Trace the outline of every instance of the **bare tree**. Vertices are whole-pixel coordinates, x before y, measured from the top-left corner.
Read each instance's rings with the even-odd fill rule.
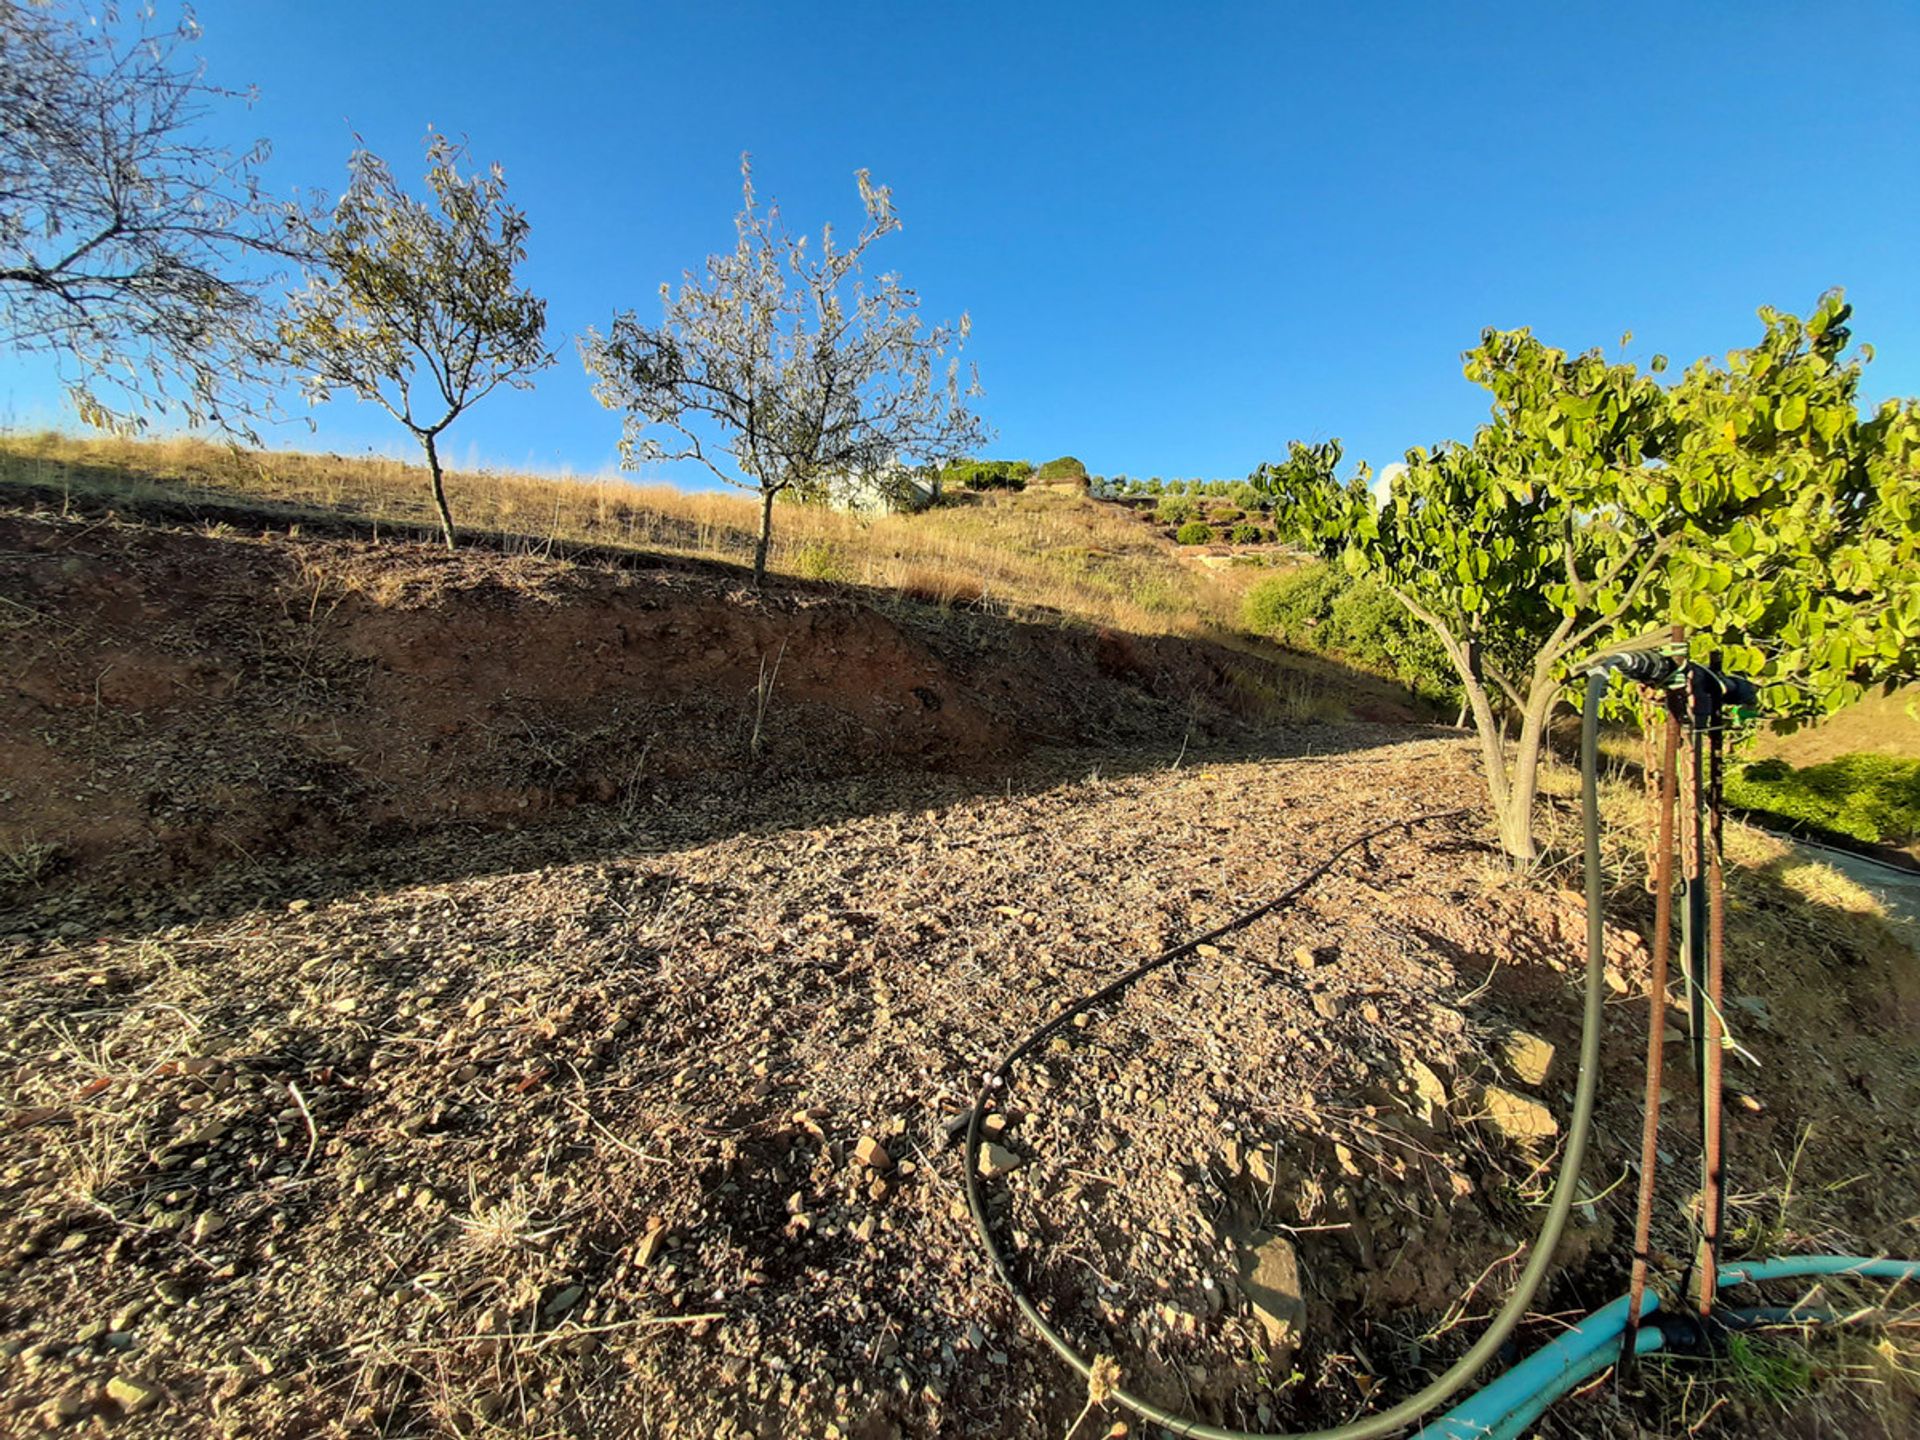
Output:
[[[918,296],[890,273],[865,282],[861,263],[871,243],[900,227],[887,189],[856,173],[867,222],[849,247],[837,249],[831,227],[824,230],[817,253],[784,228],[777,205],[757,205],[748,157],[742,157],[743,197],[734,251],[708,257],[703,277],[687,272],[678,293],[662,285],[663,323],[647,327],[630,311],[617,314],[606,336],[590,330],[579,343],[596,399],[625,416],[620,450],[625,468],[662,460],[699,461],[724,483],[759,492],[762,516],[753,572],[756,588],[764,582],[775,502],[782,494],[817,503],[841,485],[878,482],[903,462],[938,463],[983,446],[990,434],[966,403],[980,393],[976,378],[961,384],[958,354],[971,328],[964,313],[957,324],[922,324]],[[673,432],[664,445],[655,429]]]
[[[529,227],[522,212],[508,204],[502,168],[462,175],[465,148],[429,131],[426,180],[435,204],[418,200],[401,189],[384,161],[363,147],[352,154],[350,183],[328,221],[304,221],[301,228],[317,259],[306,290],[292,297],[281,337],[311,399],[318,403],[343,390],[386,409],[421,442],[429,464],[432,494],[448,549],[455,548],[455,536],[436,439],[464,411],[502,384],[529,389],[532,375],[554,359],[544,344],[545,302],[514,282]]]
[[[273,262],[290,257],[281,206],[263,199],[256,174],[269,149],[263,140],[238,156],[198,135],[207,111],[251,96],[209,84],[182,53],[200,34],[188,11],[172,28],[159,23],[151,4],[132,9],[124,23],[112,5],[90,15],[73,6],[0,1],[0,339],[18,353],[51,355],[84,422],[107,428],[138,427],[148,413],[178,407],[192,424],[210,423],[245,430],[276,370],[267,298],[279,283]]]

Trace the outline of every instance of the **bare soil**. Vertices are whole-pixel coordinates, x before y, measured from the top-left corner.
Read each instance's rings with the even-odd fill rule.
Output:
[[[0,953],[0,1430],[77,1427],[128,1435],[1063,1435],[1087,1397],[994,1283],[965,1214],[952,1124],[984,1070],[1023,1034],[1146,956],[1254,905],[1377,822],[1472,806],[1481,786],[1469,744],[1407,723],[1247,724],[1195,656],[1072,631],[984,650],[962,615],[903,621],[840,596],[729,599],[710,577],[545,573],[499,562],[297,547],[15,519],[0,546],[32,619],[9,652],[11,777],[50,828],[104,816],[48,874],[19,878]],[[1114,1356],[1129,1386],[1213,1421],[1274,1430],[1335,1422],[1412,1391],[1464,1349],[1525,1259],[1569,1111],[1584,920],[1578,897],[1504,871],[1473,813],[1383,836],[1282,912],[1090,1013],[1004,1092],[994,1220],[1033,1293],[1085,1350]],[[1738,1100],[1730,1148],[1736,1247],[1918,1250],[1920,964],[1877,918],[1805,898],[1782,850],[1735,866],[1729,959]],[[1521,1350],[1624,1289],[1645,1028],[1645,908],[1626,857],[1609,942],[1609,1036],[1585,1199]],[[1839,1382],[1783,1395],[1725,1387],[1708,1415],[1665,1373],[1637,1389],[1590,1391],[1544,1422],[1548,1435],[1913,1434],[1912,1405]],[[1657,1233],[1669,1286],[1688,1247],[1690,1091],[1677,1061]],[[651,716],[552,772],[510,735],[535,714],[605,725],[616,699]],[[1304,1324],[1282,1344],[1249,1304],[1253,1250],[1271,1236],[1291,1242]],[[744,756],[742,698],[788,639],[762,753]],[[601,797],[594,782],[665,728],[682,760]],[[131,794],[167,755],[203,812],[158,808]],[[319,573],[316,602],[261,620],[259,594],[294,596]],[[313,634],[314,672],[260,682]],[[580,672],[623,664],[622,626],[650,659],[609,681]],[[100,676],[100,636],[128,659]],[[83,798],[57,809],[53,773]]]

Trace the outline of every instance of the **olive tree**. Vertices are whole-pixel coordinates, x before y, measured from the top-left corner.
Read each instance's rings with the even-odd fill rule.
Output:
[[[918,296],[890,272],[867,281],[862,264],[873,243],[901,227],[888,190],[862,170],[855,175],[866,221],[851,243],[841,247],[828,226],[815,250],[784,227],[777,204],[758,205],[748,158],[742,157],[743,202],[733,251],[708,257],[703,276],[687,272],[679,289],[662,285],[662,323],[649,326],[629,310],[616,315],[605,335],[591,329],[579,343],[596,399],[624,415],[620,454],[625,468],[661,461],[697,461],[724,483],[758,492],[761,507],[753,584],[764,583],[776,499],[823,502],[841,486],[878,483],[904,463],[936,467],[979,448],[991,437],[967,403],[979,393],[977,379],[961,382],[958,354],[969,333],[969,322],[924,324]]]
[[[1535,859],[1533,818],[1543,740],[1569,677],[1603,654],[1687,627],[1697,659],[1712,651],[1760,683],[1770,710],[1789,717],[1826,713],[1858,699],[1866,688],[1920,675],[1920,404],[1894,401],[1863,418],[1858,393],[1865,357],[1843,358],[1850,310],[1834,291],[1805,320],[1763,308],[1761,342],[1718,363],[1703,359],[1667,386],[1661,356],[1645,372],[1591,352],[1571,357],[1523,331],[1487,333],[1466,359],[1466,374],[1494,395],[1492,418],[1469,443],[1412,451],[1383,500],[1372,493],[1364,473],[1342,484],[1334,474],[1338,448],[1294,446],[1287,461],[1255,472],[1284,523],[1359,574],[1374,575],[1410,613],[1432,629],[1459,675],[1477,731],[1502,845],[1517,864]],[[1507,745],[1506,715],[1519,720],[1518,739]]]
[[[303,221],[301,229],[316,258],[306,289],[290,297],[280,339],[310,398],[318,404],[343,391],[384,408],[418,440],[426,454],[433,500],[448,549],[457,543],[438,451],[438,437],[467,409],[503,384],[523,389],[554,357],[544,344],[545,302],[516,282],[529,228],[525,215],[508,203],[501,167],[462,174],[465,148],[429,131],[426,179],[432,203],[405,193],[384,161],[362,146],[350,158],[350,183],[328,219]]]
[[[0,340],[17,353],[51,356],[84,423],[105,428],[138,428],[152,412],[177,408],[191,424],[211,423],[242,431],[264,409],[263,390],[276,377],[270,299],[291,246],[278,206],[262,195],[257,172],[268,151],[263,140],[238,155],[200,133],[208,112],[249,97],[209,83],[185,53],[200,34],[189,13],[169,27],[149,5],[86,11],[75,5],[0,0]]]

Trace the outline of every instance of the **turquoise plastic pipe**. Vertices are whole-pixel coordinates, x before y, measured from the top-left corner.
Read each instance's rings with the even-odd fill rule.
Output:
[[[1628,1297],[1622,1297],[1588,1316],[1579,1324],[1416,1433],[1412,1440],[1516,1440],[1553,1402],[1618,1360],[1627,1315]],[[1794,1256],[1726,1265],[1719,1276],[1722,1286],[1778,1279],[1846,1275],[1897,1280],[1920,1280],[1920,1261],[1841,1256]],[[1652,1353],[1665,1342],[1657,1326],[1645,1325],[1635,1335],[1635,1353]],[[1657,1297],[1649,1290],[1642,1305],[1643,1320],[1657,1311]]]

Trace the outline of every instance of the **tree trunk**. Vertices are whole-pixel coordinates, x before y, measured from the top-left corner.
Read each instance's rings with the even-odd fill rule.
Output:
[[[762,502],[761,525],[755,554],[753,583],[756,591],[762,590],[770,546],[773,507],[777,491],[764,487],[761,492]]]
[[[432,494],[441,524],[446,546],[449,551],[455,550],[456,542],[453,523],[445,493],[442,468],[438,459],[434,433],[429,432],[422,436],[430,471]]]
[[[1538,857],[1533,831],[1533,818],[1538,789],[1539,769],[1549,720],[1558,691],[1552,680],[1537,680],[1528,698],[1508,785],[1508,796],[1500,822],[1503,847],[1517,868],[1529,868]]]

